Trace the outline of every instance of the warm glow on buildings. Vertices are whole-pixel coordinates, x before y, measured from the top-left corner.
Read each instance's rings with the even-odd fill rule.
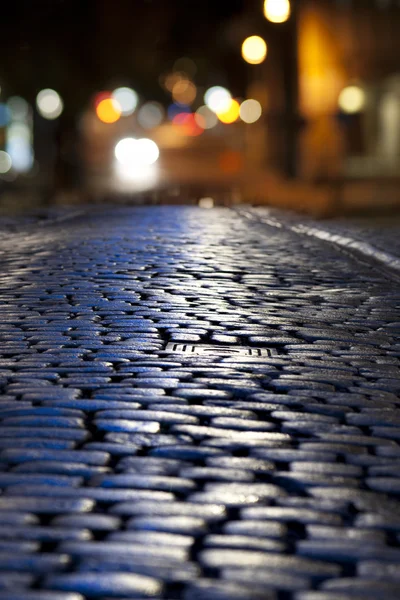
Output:
[[[340,92],[347,83],[347,76],[342,61],[340,52],[334,30],[330,25],[327,15],[313,3],[309,5],[305,5],[299,16],[299,41],[298,50],[299,72],[299,94],[300,108],[305,117],[312,117],[323,114],[334,113],[337,109],[337,100]]]

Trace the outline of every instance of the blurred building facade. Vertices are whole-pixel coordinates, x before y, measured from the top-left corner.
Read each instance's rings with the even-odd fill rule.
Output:
[[[305,124],[298,131],[298,174],[307,179],[321,179],[339,177],[399,176],[400,170],[400,3],[395,0],[297,0],[298,103],[298,110]],[[359,92],[359,106],[350,106],[348,111],[338,105],[342,90],[349,86]]]

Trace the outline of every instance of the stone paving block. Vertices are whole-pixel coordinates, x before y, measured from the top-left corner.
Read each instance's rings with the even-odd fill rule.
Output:
[[[384,562],[382,561],[366,560],[368,561],[360,561],[357,566],[357,572],[361,577],[369,579],[392,580],[396,582],[400,581],[400,574],[397,563]]]
[[[221,548],[252,550],[258,550],[266,552],[282,552],[286,549],[286,545],[284,543],[274,540],[265,538],[248,536],[237,534],[225,534],[223,535],[209,535],[204,538],[203,543],[205,548]]]
[[[27,589],[22,591],[0,591],[0,599],[3,600],[84,600],[84,597],[80,594],[73,592],[63,592],[40,590],[41,591]]]
[[[70,514],[60,515],[52,520],[51,525],[55,527],[60,527],[67,528],[73,531],[75,529],[79,530],[84,529],[92,531],[107,532],[111,532],[119,529],[121,525],[121,522],[119,518],[111,515],[91,513],[85,513],[83,514]]]
[[[4,460],[11,463],[19,463],[29,461],[52,461],[72,463],[80,463],[90,465],[104,466],[109,462],[110,456],[107,452],[86,451],[82,451],[74,449],[73,451],[53,450],[49,451],[45,450],[18,450],[12,449],[10,450],[4,450],[0,452],[0,460]]]
[[[222,578],[232,582],[245,583],[249,585],[255,584],[262,585],[265,589],[290,592],[301,590],[308,590],[311,586],[311,582],[309,578],[297,575],[290,575],[289,573],[278,572],[272,569],[264,568],[262,570],[252,569],[228,568],[221,571]]]
[[[190,478],[150,475],[144,475],[133,473],[123,473],[125,474],[107,475],[97,477],[94,483],[104,488],[126,488],[133,489],[138,488],[186,493],[192,490],[196,487],[194,482]]]
[[[296,522],[306,524],[315,524],[324,525],[339,526],[343,523],[340,515],[327,513],[322,511],[296,507],[290,507],[258,506],[254,507],[243,508],[241,514],[244,519],[269,520],[280,522]]]
[[[129,456],[121,458],[116,466],[116,470],[121,472],[144,473],[166,475],[175,475],[183,468],[192,466],[192,462],[159,457],[147,456]]]
[[[148,545],[180,547],[189,549],[194,543],[195,539],[191,536],[179,534],[154,531],[132,531],[119,531],[112,533],[107,536],[107,540],[114,542],[124,542],[138,544]]]
[[[342,578],[324,582],[321,588],[331,591],[344,592],[349,594],[354,593],[362,594],[366,597],[374,598],[381,597],[385,598],[388,596],[394,598],[398,595],[398,583],[391,581],[384,581],[377,579],[360,577],[355,580],[354,578]]]
[[[30,586],[35,580],[35,576],[28,573],[20,573],[11,571],[9,572],[5,571],[0,573],[0,591],[7,590],[12,591],[19,588],[26,588]]]
[[[366,600],[364,595],[355,594],[352,592],[349,593],[340,591],[332,591],[326,590],[324,591],[312,591],[298,592],[295,596],[295,600]],[[396,600],[392,597],[388,598],[385,598],[385,600]]]
[[[108,595],[114,598],[120,598],[127,595],[131,598],[149,597],[158,598],[162,592],[162,586],[161,582],[154,578],[128,573],[79,573],[58,575],[47,578],[46,587],[57,590],[78,592],[84,595],[88,594],[92,597],[102,597]]]
[[[306,559],[302,557],[279,554],[267,553],[256,551],[207,549],[200,553],[200,561],[203,566],[211,568],[223,569],[230,568],[245,569],[249,568],[254,569],[256,568],[261,569],[267,568],[292,574],[299,574],[316,579],[326,577],[337,577],[341,572],[341,568],[336,564],[315,560]]]
[[[61,571],[68,567],[70,560],[69,556],[65,554],[53,553],[42,553],[18,552],[11,556],[9,552],[0,552],[0,571],[14,571],[27,572],[37,574],[44,574],[55,571]]]
[[[240,583],[227,582],[209,579],[199,579],[197,582],[189,586],[185,592],[183,598],[185,600],[209,600],[213,599],[218,600],[276,600],[276,594],[271,590],[266,590],[263,585],[250,584],[248,585]]]
[[[138,500],[133,502],[123,502],[115,504],[110,510],[111,513],[126,516],[149,516],[166,517],[171,516],[200,518],[208,522],[220,521],[226,519],[226,510],[224,505],[220,504],[201,504],[191,503],[187,501],[183,502],[171,501],[162,502],[149,500],[143,501]],[[131,521],[127,521],[127,526],[129,529]]]
[[[34,497],[43,500],[43,504],[51,504],[49,498],[56,498],[60,500],[67,500],[65,507],[70,503],[73,507],[75,501],[77,507],[85,504],[81,500],[88,501],[88,500],[97,501],[106,504],[110,504],[132,500],[141,500],[145,499],[162,501],[167,500],[172,500],[176,497],[170,492],[157,490],[139,489],[110,489],[95,487],[84,487],[78,488],[54,486],[45,485],[21,485],[8,487],[6,492],[7,496],[0,498],[0,511],[2,504],[8,507],[11,499],[17,497],[27,499]],[[21,500],[19,500],[22,506],[25,503]]]
[[[191,479],[195,481],[223,481],[234,482],[232,481],[241,482],[248,481],[250,482],[254,480],[254,476],[250,472],[242,470],[223,467],[225,468],[209,467],[185,467],[180,471],[180,475],[185,478]]]
[[[54,439],[55,437],[62,440],[69,440],[79,442],[85,441],[89,436],[88,432],[83,427],[80,429],[69,427],[48,427],[44,426],[38,427],[13,427],[9,426],[7,427],[0,427],[1,436],[11,438],[17,437],[22,437],[22,432],[24,437],[31,438],[36,438],[40,441],[47,438]]]
[[[337,562],[351,562],[359,560],[366,560],[371,559],[393,561],[399,560],[400,556],[400,551],[399,549],[383,545],[378,540],[373,545],[370,540],[367,547],[365,541],[355,539],[351,540],[335,540],[329,539],[329,546],[325,540],[302,540],[297,543],[297,551],[300,555],[325,560],[333,560]]]
[[[136,516],[129,521],[128,525],[130,529],[157,531],[187,535],[195,537],[199,535],[203,535],[206,531],[206,520],[202,518],[189,515],[170,515],[156,516],[151,515],[147,516]]]
[[[183,562],[187,560],[188,556],[188,548],[180,546],[171,546],[165,547],[162,545],[144,545],[140,542],[136,543],[124,541],[110,541],[106,541],[66,542],[59,543],[59,547],[61,551],[74,557],[99,557],[111,555],[127,558],[132,557],[133,561],[136,557],[149,556],[150,558],[164,557],[170,561],[177,562]]]
[[[21,553],[37,553],[40,549],[40,543],[35,541],[30,541],[8,540],[0,541],[0,553],[6,553],[9,555],[15,555]]]
[[[26,513],[26,511],[39,514],[45,513],[54,514],[69,512],[73,513],[88,512],[94,507],[94,501],[85,497],[75,498],[71,497],[66,499],[60,498],[47,498],[38,496],[34,497],[28,493],[27,496],[20,496],[16,495],[7,497],[6,496],[0,497],[0,512],[19,511]],[[49,496],[54,496],[53,487],[49,485]],[[18,485],[17,492],[21,489]]]

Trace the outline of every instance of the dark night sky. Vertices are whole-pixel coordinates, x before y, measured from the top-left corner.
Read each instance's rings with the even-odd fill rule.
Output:
[[[0,35],[0,82],[6,94],[19,93],[32,102],[38,90],[44,87],[53,87],[61,93],[72,110],[79,110],[96,90],[122,84],[131,85],[146,98],[168,101],[158,82],[158,75],[171,69],[175,59],[187,55],[198,63],[197,85],[204,86],[220,83],[232,86],[235,93],[240,93],[245,78],[244,67],[240,58],[240,44],[232,42],[232,26],[245,20],[245,12],[252,8],[252,0],[92,0],[14,0],[1,8]],[[263,4],[254,0],[255,11]]]

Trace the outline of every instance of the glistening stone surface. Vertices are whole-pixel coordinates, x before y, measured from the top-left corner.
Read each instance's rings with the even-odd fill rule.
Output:
[[[390,275],[359,262],[325,242],[294,232],[295,217],[282,217],[281,227],[268,226],[266,209],[208,211],[193,207],[89,209],[71,221],[50,222],[39,230],[26,225],[0,238],[0,489],[0,600],[74,600],[146,598],[169,600],[354,600],[359,597],[388,599],[398,592],[400,560],[400,416],[400,329],[398,325],[400,286]]]

